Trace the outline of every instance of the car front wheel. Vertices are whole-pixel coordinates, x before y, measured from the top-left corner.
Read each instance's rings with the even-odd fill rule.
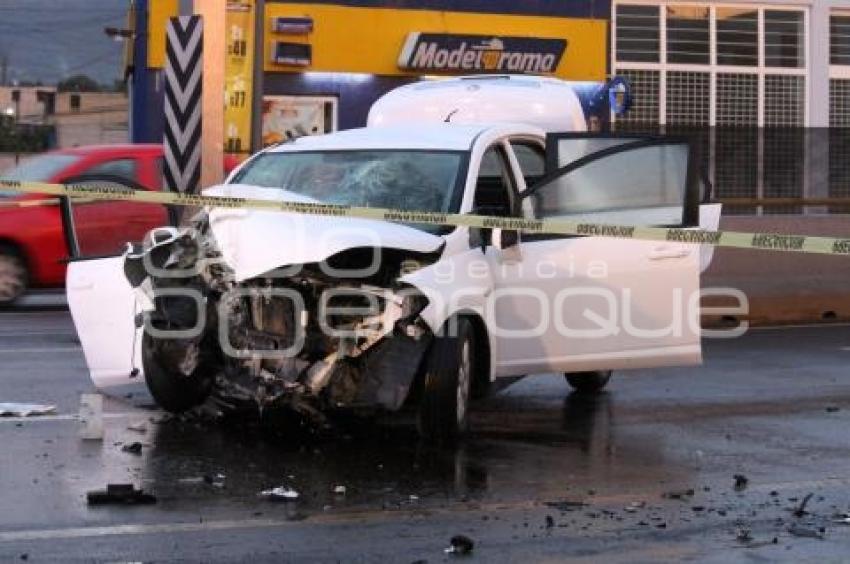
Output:
[[[435,337],[426,360],[423,390],[418,415],[418,429],[423,438],[439,442],[456,439],[466,431],[468,424],[468,409],[472,382],[475,372],[475,362],[474,337],[472,325],[467,319],[459,318],[456,322],[457,331],[455,335],[444,335]]]
[[[612,371],[609,370],[605,371],[593,371],[570,373],[566,373],[565,377],[570,386],[577,392],[590,394],[602,391],[608,383],[612,375]]]
[[[10,305],[23,295],[27,288],[28,278],[27,270],[23,260],[19,255],[10,250],[0,247],[0,307],[6,306]]]
[[[152,396],[159,406],[172,413],[180,413],[203,403],[211,392],[213,383],[213,366],[198,344],[188,344],[184,341],[156,339],[145,333],[142,342],[142,356],[145,381]]]

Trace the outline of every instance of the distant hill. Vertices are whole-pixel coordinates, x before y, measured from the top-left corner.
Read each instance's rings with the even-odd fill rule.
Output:
[[[106,85],[112,85],[114,80],[120,77],[123,58],[123,44],[109,39],[102,31],[105,26],[124,27],[128,0],[0,0],[0,63],[5,56],[8,61],[7,79],[55,84],[58,80],[74,74],[85,74]]]

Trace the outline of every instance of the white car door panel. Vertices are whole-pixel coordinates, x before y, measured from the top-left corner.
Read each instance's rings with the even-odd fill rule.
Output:
[[[135,319],[138,309],[135,293],[124,275],[124,256],[116,256],[100,259],[72,261],[68,266],[67,277],[67,297],[71,313],[92,379],[97,388],[104,389],[126,385],[142,381],[140,348],[142,329],[135,327]]]
[[[528,236],[518,244],[520,260],[508,265],[501,255],[514,249],[488,248],[487,257],[495,271],[494,312],[498,347],[497,376],[556,371],[569,372],[595,369],[634,368],[699,362],[701,357],[698,301],[701,254],[698,247],[682,243],[599,237],[562,237]],[[697,213],[692,194],[693,173],[688,144],[676,141],[631,139],[600,143],[602,153],[588,154],[587,134],[580,137],[578,165],[553,172],[523,195],[525,217],[566,219],[599,224],[634,225],[677,225],[687,227]],[[562,148],[575,157],[577,148],[560,139],[550,140],[546,150]],[[550,155],[550,162],[561,163]]]

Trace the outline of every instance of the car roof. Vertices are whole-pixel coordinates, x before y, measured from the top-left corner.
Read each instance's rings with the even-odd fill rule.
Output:
[[[351,129],[324,135],[301,137],[292,142],[283,143],[269,149],[268,152],[319,151],[366,149],[454,150],[469,150],[477,137],[487,130],[504,128],[516,134],[518,128],[494,124],[463,124],[437,123],[435,124],[410,124],[401,126],[371,127]]]

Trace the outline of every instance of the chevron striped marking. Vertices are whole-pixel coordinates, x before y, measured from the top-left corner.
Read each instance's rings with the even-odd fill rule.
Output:
[[[166,28],[165,102],[164,107],[165,119],[164,142],[165,164],[163,172],[166,185],[179,192],[192,193],[197,191],[200,179],[200,169],[202,114],[201,104],[203,29],[201,16],[184,16],[170,20]]]

